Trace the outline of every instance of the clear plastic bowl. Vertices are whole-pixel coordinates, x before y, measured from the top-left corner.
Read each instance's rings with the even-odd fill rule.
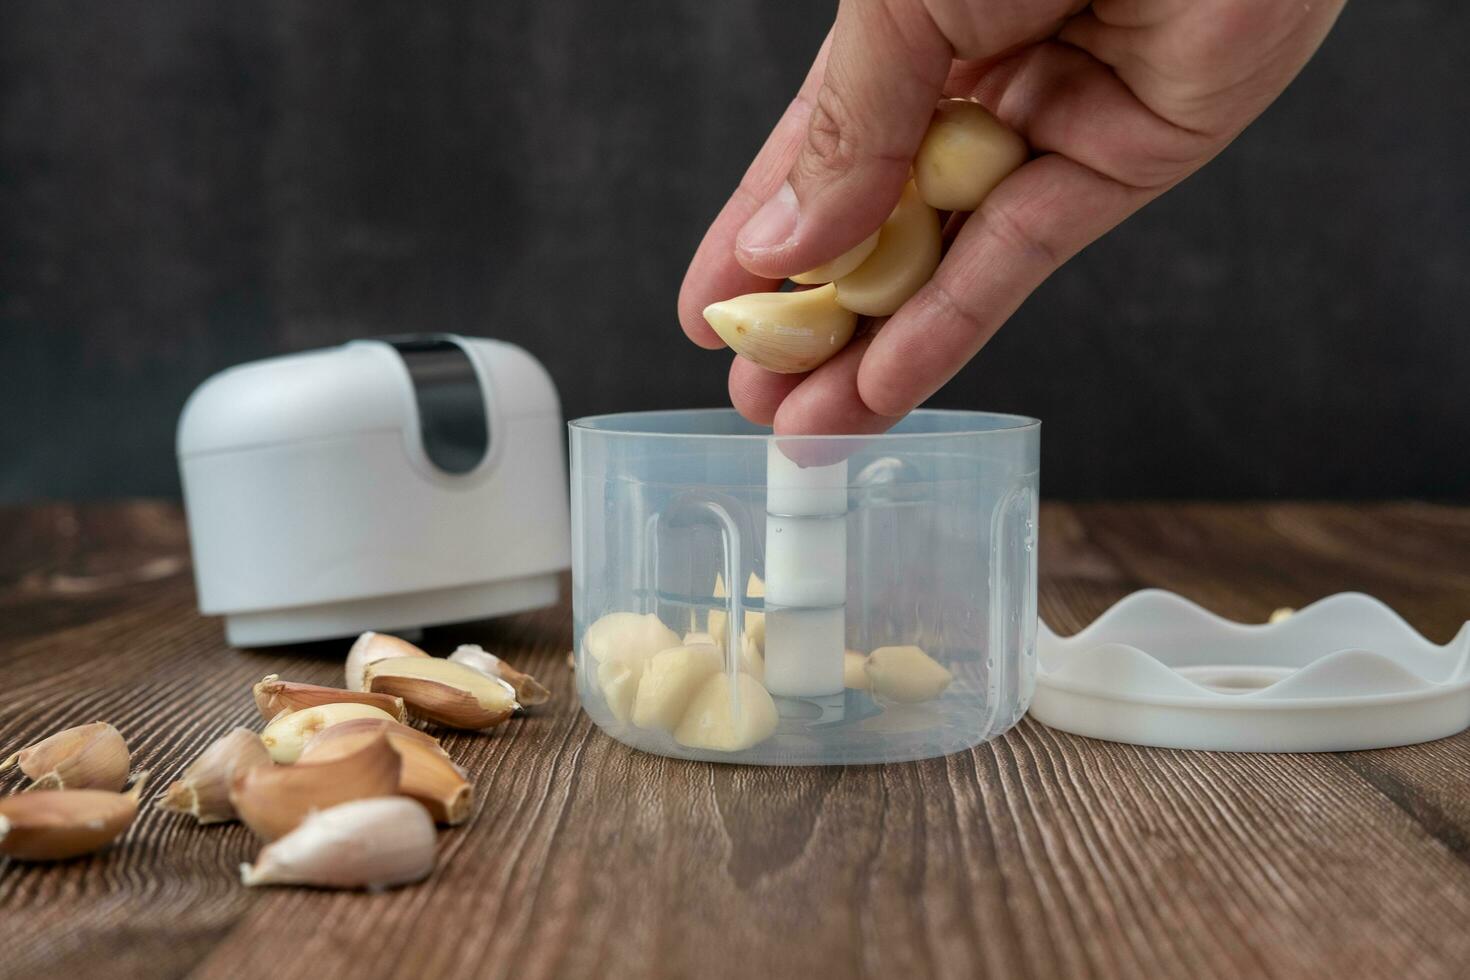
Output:
[[[1022,416],[918,410],[885,435],[779,438],[726,410],[601,415],[570,422],[576,677],[582,706],[604,731],[634,748],[679,758],[761,764],[855,764],[921,759],[962,750],[1003,733],[1024,715],[1035,677],[1036,591],[1035,548],[1040,422]]]

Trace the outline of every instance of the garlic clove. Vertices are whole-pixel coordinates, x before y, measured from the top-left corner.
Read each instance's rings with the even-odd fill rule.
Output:
[[[750,748],[770,736],[777,728],[778,716],[773,700],[762,684],[746,673],[736,673],[733,685],[729,675],[722,672],[710,676],[691,701],[674,733],[677,742],[687,747],[732,752]]]
[[[488,677],[462,664],[439,658],[400,658],[383,660],[370,665],[365,672],[365,683],[370,691],[392,694],[402,698],[417,714],[451,727],[473,730],[489,728],[506,720],[519,707],[512,686],[504,680]]]
[[[976,210],[987,195],[1007,176],[1027,160],[1029,152],[1026,142],[980,104],[966,99],[947,99],[940,102],[917,152],[914,164],[914,181],[921,199],[931,207],[940,210],[967,212]]]
[[[678,647],[660,652],[648,660],[637,688],[631,713],[632,724],[645,729],[672,731],[682,718],[691,700],[710,676],[722,668],[721,656],[712,645]]]
[[[713,304],[705,308],[703,315],[712,328],[733,351],[765,369],[782,374],[804,373],[812,370],[833,356],[847,344],[856,330],[857,318],[851,308],[839,303],[839,287],[830,284],[800,291],[751,293]],[[882,251],[881,236],[877,250]]]
[[[661,622],[655,614],[643,614],[616,612],[605,615],[588,627],[583,637],[583,649],[596,661],[645,659],[662,650],[680,645],[678,634]]]
[[[882,227],[877,248],[867,260],[853,272],[835,282],[837,301],[845,308],[866,316],[887,316],[893,314],[929,280],[939,263],[941,251],[941,229],[936,211],[921,200],[911,181],[905,187],[898,204]]]
[[[429,657],[427,653],[413,644],[394,636],[370,631],[361,634],[350,649],[346,659],[345,668],[346,689],[360,693],[367,690],[364,681],[364,673],[367,667],[378,660],[407,657]]]
[[[951,672],[929,656],[920,647],[909,645],[877,648],[869,655],[865,669],[871,692],[875,700],[906,704],[920,703],[938,698],[954,679]]]
[[[1273,611],[1268,618],[1268,624],[1276,624],[1284,621],[1294,615],[1296,609],[1289,607],[1282,607]]]
[[[426,807],[436,822],[451,825],[462,824],[469,816],[472,803],[472,786],[460,769],[437,743],[391,732],[386,736],[402,762],[396,793],[413,798]],[[382,735],[381,730],[353,729],[354,723],[346,723],[321,732],[306,745],[298,764],[322,762],[351,755]]]
[[[868,660],[867,656],[859,652],[847,649],[844,653],[844,686],[849,689],[868,690],[870,686],[866,670]]]
[[[871,255],[878,243],[879,232],[875,230],[870,236],[838,257],[811,270],[791,277],[792,282],[803,285],[813,285],[829,283],[850,273]]]
[[[31,790],[92,789],[119,791],[126,785],[130,766],[130,754],[125,740],[115,727],[105,722],[96,722],[57,732],[26,748],[17,751],[0,763],[0,771],[16,764],[24,774],[32,779]]]
[[[765,632],[765,612],[746,609],[743,618],[745,637],[748,641],[755,644],[757,653],[763,653]],[[724,609],[712,609],[708,615],[708,633],[716,638],[718,645],[723,651],[726,631],[727,615]],[[752,571],[749,576],[746,589],[746,598],[764,598],[765,592],[764,581]],[[712,594],[716,598],[723,598],[727,595],[722,575],[718,575]]]
[[[630,721],[639,685],[646,663],[644,659],[616,659],[597,664],[597,679],[605,700],[615,719],[622,724]]]
[[[488,676],[505,680],[514,688],[517,701],[524,707],[534,707],[545,703],[551,698],[550,692],[531,675],[518,670],[502,659],[477,645],[460,645],[448,658],[452,662],[460,663]]]
[[[202,825],[231,821],[237,816],[229,795],[235,776],[249,769],[272,765],[272,760],[259,734],[242,727],[236,727],[215,741],[185,770],[180,779],[171,784],[156,806],[167,811],[190,814]]]
[[[403,722],[406,716],[402,699],[386,695],[280,680],[279,675],[270,674],[252,688],[252,692],[258,709],[265,720],[272,720],[283,710],[294,711],[330,703],[359,703],[372,705],[381,709],[397,721]]]
[[[136,817],[139,797],[146,783],[148,773],[140,772],[128,792],[123,793],[94,789],[41,790],[0,799],[0,854],[20,860],[37,861],[63,860],[101,850],[124,833]]]
[[[378,734],[352,754],[313,763],[301,762],[288,766],[256,767],[237,774],[230,791],[230,800],[240,819],[258,836],[268,841],[278,838],[298,826],[310,812],[352,800],[385,796],[396,793],[402,761],[386,735]]]
[[[683,646],[711,646],[721,650],[722,644],[714,636],[707,632],[691,631],[685,633],[681,642]]]
[[[260,736],[275,763],[286,765],[296,761],[306,741],[322,730],[335,724],[361,718],[374,718],[387,721],[394,721],[391,715],[372,705],[345,702],[328,704],[292,712],[285,712],[268,723]]]
[[[306,740],[302,749],[301,756],[311,749],[314,743],[336,736],[344,736],[371,732],[395,737],[399,736],[437,746],[440,744],[438,739],[426,732],[394,721],[377,718],[356,718],[334,724],[315,733]]]
[[[436,833],[433,821],[422,805],[404,797],[392,796],[347,802],[311,814],[294,830],[262,849],[254,864],[241,864],[242,883],[247,886],[288,884],[335,888],[359,888],[380,889],[422,880],[434,870]]]

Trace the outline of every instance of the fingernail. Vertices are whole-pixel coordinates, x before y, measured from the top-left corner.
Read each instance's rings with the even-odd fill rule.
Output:
[[[743,226],[737,237],[737,248],[748,253],[759,253],[782,246],[793,240],[798,220],[798,202],[794,191],[789,183],[783,183],[780,189]]]

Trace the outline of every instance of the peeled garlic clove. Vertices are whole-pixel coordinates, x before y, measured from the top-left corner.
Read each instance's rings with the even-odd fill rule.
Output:
[[[236,820],[236,812],[229,798],[230,790],[236,775],[252,768],[272,765],[272,759],[259,735],[249,729],[237,727],[215,741],[185,770],[180,779],[170,784],[158,805],[159,809],[193,815],[201,825]]]
[[[710,634],[705,632],[691,631],[685,633],[681,641],[683,646],[710,646],[720,649],[722,645]]]
[[[393,796],[347,802],[311,814],[294,830],[262,849],[254,865],[241,864],[242,883],[247,886],[290,884],[334,888],[385,888],[421,880],[433,872],[436,838],[434,822],[422,806],[409,798]]]
[[[270,674],[251,689],[257,706],[263,718],[269,721],[285,710],[294,711],[331,703],[361,703],[378,707],[400,723],[406,718],[403,699],[386,695],[280,680],[278,675]]]
[[[777,728],[778,716],[773,700],[762,684],[746,673],[736,673],[733,688],[729,674],[721,672],[710,676],[691,701],[674,733],[677,742],[687,747],[732,752],[750,748],[770,736]]]
[[[488,676],[505,680],[514,688],[517,701],[524,707],[534,707],[544,703],[550,699],[550,692],[531,675],[518,670],[497,656],[488,652],[478,645],[460,645],[448,658],[452,662],[460,663]]]
[[[391,732],[387,738],[402,760],[396,792],[415,799],[427,808],[436,822],[451,825],[463,823],[469,817],[472,800],[472,787],[461,770],[435,742]],[[353,729],[354,722],[329,728],[315,736],[306,746],[297,765],[322,762],[352,755],[382,735],[381,730]]]
[[[40,861],[63,860],[100,850],[122,835],[136,817],[139,797],[146,783],[147,772],[137,774],[133,787],[126,793],[91,789],[69,790],[43,790],[19,794],[0,800],[0,854],[21,860]]]
[[[936,211],[920,199],[914,184],[910,182],[905,187],[898,204],[881,229],[878,247],[860,267],[834,283],[837,302],[853,312],[869,316],[887,316],[893,314],[929,280],[939,263],[941,250],[941,229]]]
[[[473,730],[488,728],[503,722],[519,707],[511,684],[497,678],[488,677],[462,664],[436,658],[402,658],[377,661],[365,671],[365,682],[370,691],[392,694],[402,698],[417,714],[451,727]]]
[[[871,692],[876,700],[900,703],[918,703],[938,698],[954,679],[952,673],[929,656],[918,646],[882,646],[869,655],[865,669]]]
[[[787,374],[809,372],[832,357],[847,344],[856,330],[857,318],[849,306],[839,305],[839,287],[829,284],[801,291],[752,293],[710,305],[703,312],[704,318],[727,345],[736,353],[772,372]],[[881,236],[877,250],[882,250]]]
[[[748,630],[742,638],[742,648],[739,669],[750,675],[756,680],[763,683],[764,679],[764,659],[761,649],[755,642],[751,633]]]
[[[609,660],[597,665],[597,679],[605,700],[615,719],[624,724],[630,720],[640,681],[647,661],[640,659],[624,660]]]
[[[678,634],[661,622],[655,614],[643,614],[616,612],[601,617],[585,631],[582,648],[596,661],[645,659],[662,650],[680,645]]]
[[[921,199],[932,208],[951,211],[974,211],[999,182],[1023,164],[1030,153],[1025,141],[978,103],[962,99],[948,99],[940,102],[918,150],[914,163],[914,181]]]
[[[0,763],[0,770],[16,765],[34,782],[28,789],[96,789],[119,792],[127,782],[130,760],[127,744],[116,728],[104,721],[63,730],[13,754]]]
[[[743,618],[746,639],[755,644],[758,653],[763,652],[765,631],[765,617],[762,611],[752,611],[747,609]],[[708,633],[716,638],[718,646],[723,650],[726,631],[727,613],[721,609],[712,609],[708,615]],[[752,571],[747,581],[746,598],[756,597],[763,598],[765,594],[764,581]],[[722,576],[718,574],[712,595],[717,598],[725,598],[726,592]]]
[[[845,688],[861,690],[868,690],[870,685],[866,670],[868,658],[864,654],[851,650],[845,650],[844,655],[844,684]]]
[[[870,236],[838,257],[811,270],[791,277],[794,283],[805,285],[825,284],[846,275],[855,269],[872,254],[878,243],[879,233],[875,231]]]
[[[1274,624],[1282,622],[1289,618],[1294,614],[1295,610],[1290,607],[1283,607],[1275,610],[1271,613],[1268,619],[1268,624]]]
[[[397,792],[402,760],[385,735],[379,735],[350,755],[313,763],[299,762],[293,765],[252,768],[236,775],[229,797],[240,819],[258,836],[268,841],[278,838],[298,826],[310,812],[353,800],[386,796]]]
[[[682,718],[691,700],[710,676],[718,672],[722,666],[721,657],[712,645],[678,647],[660,652],[648,660],[637,688],[631,715],[633,724],[641,728],[672,731]]]
[[[394,636],[370,631],[361,634],[350,649],[345,664],[346,689],[357,692],[367,691],[364,681],[364,673],[367,667],[379,660],[408,657],[429,657],[427,653],[413,644]]]
[[[387,721],[395,721],[390,714],[375,706],[357,703],[333,703],[293,712],[285,713],[270,721],[260,736],[275,763],[286,765],[296,762],[306,741],[322,730],[335,724],[360,718],[374,718]]]

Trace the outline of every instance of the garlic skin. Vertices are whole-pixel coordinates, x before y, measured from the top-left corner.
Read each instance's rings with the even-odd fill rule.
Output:
[[[253,687],[252,693],[261,716],[268,722],[285,710],[294,711],[331,703],[359,703],[372,705],[386,712],[396,721],[403,722],[406,716],[403,700],[392,696],[281,680],[277,674],[269,674]]]
[[[136,817],[140,795],[146,783],[148,773],[140,772],[128,793],[92,789],[70,790],[42,790],[18,794],[0,800],[0,855],[27,861],[46,861],[63,860],[101,850],[124,833]]]
[[[352,754],[313,763],[299,762],[293,765],[252,768],[237,775],[231,788],[230,799],[241,821],[263,840],[275,840],[299,826],[309,813],[353,800],[387,796],[397,792],[402,760],[385,735],[378,734]]]
[[[849,689],[868,690],[870,686],[866,668],[868,660],[867,656],[859,652],[847,649],[844,653],[844,687]]]
[[[236,727],[215,741],[170,785],[156,805],[161,810],[192,815],[202,825],[232,821],[238,817],[230,799],[230,790],[236,775],[250,769],[272,765],[272,760],[259,734],[242,727]]]
[[[11,755],[0,763],[0,771],[15,765],[32,780],[29,790],[95,789],[118,792],[126,785],[130,766],[130,754],[125,740],[115,727],[105,722],[97,722],[57,732]]]
[[[388,721],[395,721],[388,713],[370,705],[354,703],[332,703],[299,711],[284,713],[271,721],[260,735],[274,762],[284,765],[295,763],[306,741],[318,732],[332,725],[359,718],[373,718]]]
[[[736,673],[733,689],[730,675],[720,672],[709,677],[690,702],[674,733],[675,740],[686,747],[726,752],[740,751],[754,746],[774,733],[779,720],[775,704],[764,686],[746,673]]]
[[[911,180],[905,187],[898,203],[881,228],[878,246],[865,262],[851,273],[835,281],[836,300],[845,308],[867,316],[887,316],[893,314],[929,280],[939,263],[941,252],[941,228],[936,211],[921,200],[914,184]]]
[[[429,657],[427,653],[415,645],[392,635],[368,631],[361,634],[350,649],[345,662],[345,683],[348,690],[356,692],[366,692],[364,677],[365,669],[377,660],[407,657]]]
[[[790,277],[792,282],[804,285],[813,285],[829,283],[853,271],[867,259],[877,246],[879,233],[875,230],[872,234],[852,248],[835,258],[811,270]]]
[[[846,346],[856,330],[857,317],[851,306],[840,302],[840,285],[829,284],[800,291],[751,293],[709,305],[702,313],[711,327],[735,353],[772,372],[790,374],[810,372]],[[881,237],[874,256],[882,252],[883,245]],[[873,260],[871,255],[864,266]]]
[[[518,670],[497,656],[474,644],[460,645],[449,657],[450,661],[462,664],[489,677],[501,679],[509,683],[515,691],[517,701],[524,707],[540,706],[551,698],[550,692],[531,675]]]
[[[865,671],[874,700],[903,704],[913,704],[937,699],[954,679],[951,672],[929,656],[920,647],[910,645],[881,647],[872,651],[868,658]]]
[[[254,864],[241,864],[241,879],[244,886],[295,885],[350,889],[357,888],[380,889],[420,881],[432,872],[435,859],[436,834],[433,820],[421,805],[405,797],[393,796],[348,802],[312,813],[294,830],[262,849]]]
[[[980,104],[966,99],[947,99],[940,102],[917,152],[913,166],[914,180],[920,197],[929,206],[938,210],[967,212],[976,210],[987,195],[1007,176],[1027,160],[1029,152],[1026,142]]]
[[[416,713],[450,727],[469,730],[481,730],[500,724],[519,708],[513,687],[504,680],[488,677],[462,664],[438,658],[395,658],[377,661],[366,669],[364,679],[369,690],[401,697]]]
[[[710,676],[720,671],[722,663],[719,653],[713,645],[677,647],[659,652],[647,661],[637,688],[631,712],[632,723],[639,728],[655,730],[671,731],[678,725],[693,698]]]
[[[469,818],[472,804],[472,786],[462,771],[436,742],[389,732],[387,738],[402,762],[395,793],[417,800],[426,808],[437,823],[451,825],[462,824]],[[304,748],[298,765],[321,762],[353,755],[382,735],[382,729],[352,728],[359,722],[349,722],[325,730],[314,737]]]
[[[317,732],[309,737],[303,745],[302,754],[314,743],[329,737],[353,735],[360,735],[368,732],[409,739],[436,746],[440,745],[439,740],[428,733],[394,721],[369,717],[352,719],[334,724]]]

